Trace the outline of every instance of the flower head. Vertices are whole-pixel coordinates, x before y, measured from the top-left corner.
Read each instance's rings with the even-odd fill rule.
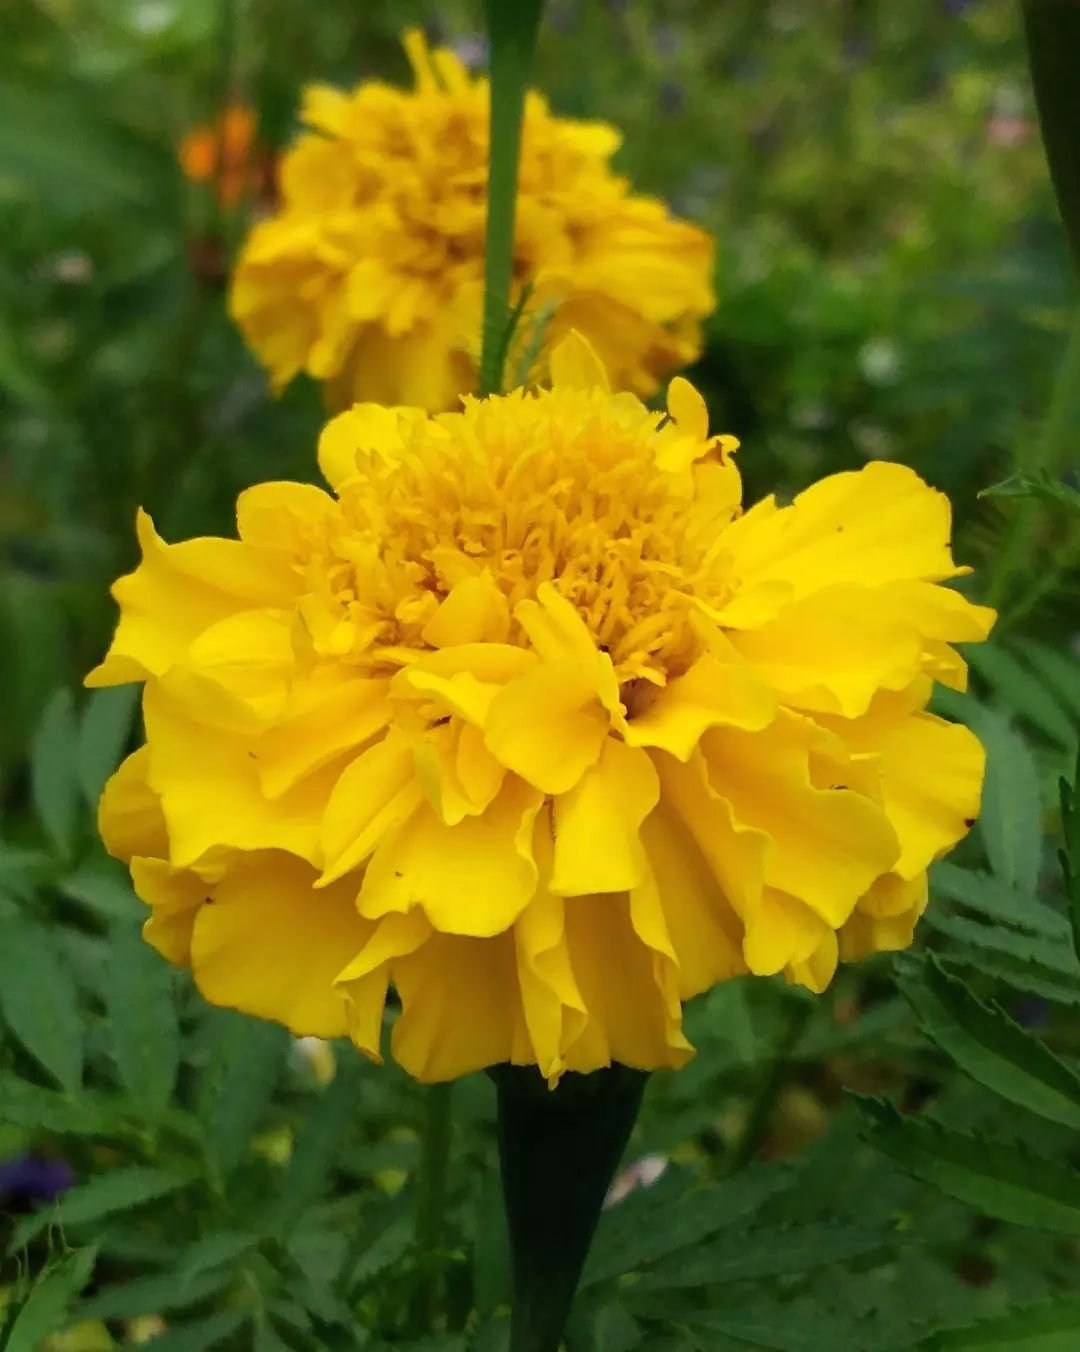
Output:
[[[257,118],[253,109],[241,103],[229,103],[215,122],[195,127],[184,136],[178,149],[178,159],[186,178],[197,183],[212,183],[223,207],[234,206],[257,184],[261,158],[256,141]]]
[[[471,76],[450,50],[429,52],[419,31],[404,37],[416,84],[408,91],[369,81],[348,94],[321,85],[307,89],[301,117],[307,128],[281,162],[281,211],[254,228],[238,261],[231,297],[231,312],[279,389],[302,370],[326,384],[331,403],[341,408],[356,399],[444,410],[475,387],[475,362],[480,346],[489,118],[487,80]],[[540,95],[532,92],[525,111],[514,248],[515,288],[530,287],[516,363],[525,360],[546,317],[552,342],[574,327],[587,334],[616,386],[649,396],[664,376],[693,360],[700,350],[700,319],[712,310],[712,241],[702,230],[672,218],[660,201],[636,196],[609,165],[620,136],[608,125],[555,118]]]
[[[147,740],[108,784],[100,811],[103,835],[152,909],[146,937],[172,961],[190,963],[206,997],[327,1037],[345,1031],[376,1057],[388,982],[404,1005],[393,1032],[394,1054],[417,1077],[438,1080],[501,1061],[538,1065],[548,1078],[618,1062],[642,1068],[681,1064],[692,1052],[682,1032],[682,1002],[726,977],[778,973],[819,992],[841,958],[906,946],[926,899],[926,866],[963,836],[978,808],[984,756],[972,733],[925,712],[934,680],[962,687],[966,668],[950,643],[984,638],[994,616],[941,584],[954,576],[948,501],[903,466],[881,462],[822,480],[784,507],[769,498],[743,513],[733,438],[709,436],[704,402],[684,379],[671,383],[666,417],[606,388],[602,366],[576,335],[552,354],[552,389],[465,402],[453,415],[359,404],[327,425],[318,454],[333,494],[303,484],[265,483],[240,496],[237,540],[205,539],[167,546],[141,515],[142,564],[114,587],[122,615],[112,647],[90,684],[143,680]]]

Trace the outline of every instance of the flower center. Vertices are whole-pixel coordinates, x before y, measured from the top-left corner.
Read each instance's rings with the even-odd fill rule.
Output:
[[[700,649],[694,617],[702,605],[718,607],[730,592],[718,539],[735,509],[731,499],[726,519],[702,512],[694,461],[715,463],[717,454],[632,400],[623,405],[572,390],[536,396],[517,394],[442,417],[419,427],[396,456],[370,452],[360,460],[360,476],[341,489],[342,520],[319,567],[324,597],[338,615],[329,649],[375,672],[404,665],[432,647],[429,625],[458,582],[480,578],[490,589],[495,630],[501,613],[505,632],[484,637],[523,645],[527,640],[513,618],[515,606],[548,581],[574,605],[599,647],[609,653],[620,682],[659,683],[686,670]]]

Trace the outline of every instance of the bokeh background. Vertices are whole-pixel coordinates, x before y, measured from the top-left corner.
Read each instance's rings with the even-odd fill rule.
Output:
[[[487,60],[478,3],[453,0],[0,0],[0,951],[0,1059],[0,1207],[11,1218],[78,1183],[111,1179],[66,1233],[98,1254],[63,1298],[95,1275],[72,1332],[42,1346],[92,1352],[152,1337],[159,1349],[396,1346],[417,1323],[408,1235],[421,1099],[397,1072],[357,1066],[344,1050],[293,1046],[282,1032],[211,1010],[132,938],[139,906],[93,840],[92,798],[133,733],[125,692],[84,700],[77,682],[104,650],[114,617],[107,584],[134,562],[134,509],[144,504],[167,539],[228,531],[236,492],[259,479],[313,477],[321,394],[303,379],[276,399],[225,313],[228,265],[249,219],[271,200],[274,156],[290,137],[303,83],[409,78],[398,34],[414,22],[477,68]],[[1001,0],[549,0],[535,77],[559,113],[611,120],[626,133],[618,163],[637,185],[716,234],[718,303],[694,380],[708,397],[714,430],[736,432],[749,496],[793,493],[816,477],[882,457],[907,462],[954,498],[959,559],[976,567],[971,594],[1001,606],[999,637],[976,661],[975,698],[948,707],[980,728],[992,750],[986,826],[938,883],[941,924],[931,937],[1068,1057],[1080,1046],[1080,970],[1067,946],[1054,868],[1056,779],[1076,754],[1076,526],[1053,505],[977,496],[1013,471],[1040,466],[1042,422],[1071,324],[1074,287],[1034,115],[1017,6]],[[576,1348],[913,1348],[933,1327],[1075,1285],[1077,1240],[1004,1228],[908,1179],[857,1144],[846,1089],[895,1092],[911,1107],[931,1097],[963,1125],[992,1126],[1003,1110],[923,1046],[885,963],[845,974],[815,1006],[769,983],[722,987],[694,1010],[690,1031],[703,1053],[680,1077],[657,1077],[634,1151],[644,1162],[625,1188],[667,1172],[665,1208],[627,1213],[588,1289],[589,1326]],[[715,1234],[669,1178],[715,1189],[753,1155],[799,1161],[798,1197],[776,1223],[822,1226],[803,1244],[857,1265],[807,1284],[791,1255],[777,1300],[796,1303],[787,1331],[666,1335],[670,1318],[626,1311],[606,1295],[618,1271]],[[504,1297],[488,1088],[481,1078],[460,1087],[449,1238],[436,1275],[450,1311],[445,1334],[408,1346],[452,1350]],[[255,129],[240,200],[184,170],[181,146],[238,104],[252,109]],[[0,1302],[63,1253],[35,1220],[0,1264]],[[1007,909],[1043,880],[1048,917],[1019,982]],[[742,1206],[759,1221],[794,1171],[746,1185]],[[1066,1159],[1071,1141],[1026,1117],[1013,1132]],[[752,1296],[775,1272],[743,1263],[729,1233],[727,1259]],[[818,1320],[854,1320],[798,1342],[803,1298]],[[911,1241],[881,1257],[901,1218]],[[846,1248],[829,1226],[863,1226]],[[985,869],[1004,887],[986,902]]]

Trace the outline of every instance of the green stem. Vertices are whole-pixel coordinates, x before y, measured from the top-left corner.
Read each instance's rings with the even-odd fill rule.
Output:
[[[517,181],[525,95],[544,0],[487,0],[485,5],[491,50],[490,138],[482,345],[479,394],[486,396],[501,391],[510,324]]]
[[[415,1217],[415,1237],[421,1281],[415,1312],[422,1330],[429,1331],[435,1308],[437,1257],[442,1237],[451,1136],[453,1082],[434,1084],[427,1088]]]
[[[811,1001],[801,999],[790,1004],[773,1059],[766,1071],[749,1109],[744,1126],[732,1146],[722,1167],[723,1176],[729,1176],[743,1169],[757,1153],[771,1120],[778,1099],[787,1080],[792,1058],[814,1007]]]

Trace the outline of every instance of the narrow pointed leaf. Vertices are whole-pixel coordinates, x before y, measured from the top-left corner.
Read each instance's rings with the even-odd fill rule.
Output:
[[[83,1059],[83,1020],[79,1011],[75,986],[71,973],[59,955],[58,947],[43,928],[20,919],[0,923],[0,1012],[14,1036],[63,1088],[73,1094],[81,1085]]]
[[[1019,1145],[1006,1144],[948,1129],[933,1121],[901,1117],[891,1105],[880,1101],[863,1099],[858,1102],[866,1120],[866,1141],[894,1160],[902,1170],[988,1215],[1026,1227],[1080,1236],[1080,1174]]]
[[[963,982],[948,975],[932,957],[927,962],[907,966],[899,986],[918,1017],[924,1032],[964,1071],[982,1085],[1018,1105],[1065,1126],[1080,1130],[1080,1075],[1054,1055],[1050,1049],[1010,1018],[1000,1007],[985,1004],[967,990]]]
[[[112,933],[106,996],[112,1053],[121,1081],[150,1120],[159,1118],[171,1101],[179,1063],[180,1040],[172,970],[142,939],[138,930],[128,925],[116,925]]]

